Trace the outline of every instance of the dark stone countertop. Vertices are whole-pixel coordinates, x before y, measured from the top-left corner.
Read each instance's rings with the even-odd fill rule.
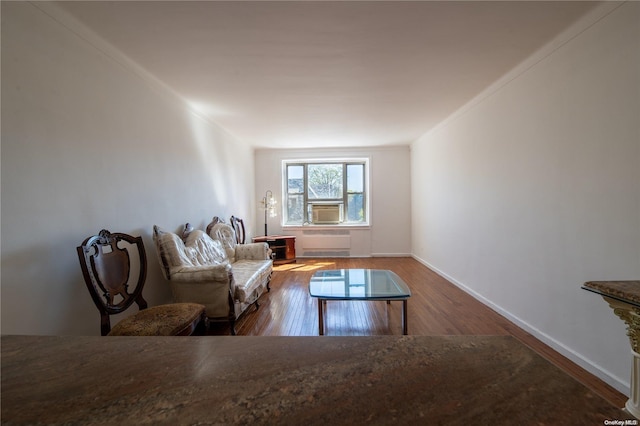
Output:
[[[588,281],[582,287],[583,289],[594,292],[603,296],[609,297],[640,307],[640,281]]]
[[[252,337],[230,336],[157,337],[1,336],[1,418],[3,424],[71,424],[94,425],[165,424],[292,424],[296,425],[381,424],[477,425],[516,424],[520,425],[557,424],[603,425],[605,420],[634,418],[606,401],[510,336],[381,336],[359,337]]]

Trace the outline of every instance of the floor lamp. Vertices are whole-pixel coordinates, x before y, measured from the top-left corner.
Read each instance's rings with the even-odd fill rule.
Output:
[[[276,200],[273,196],[272,190],[267,190],[261,202],[264,209],[264,228],[265,236],[268,236],[267,223],[268,217],[276,217]]]

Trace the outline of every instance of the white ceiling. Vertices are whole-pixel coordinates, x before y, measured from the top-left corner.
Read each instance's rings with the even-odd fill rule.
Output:
[[[409,144],[458,109],[549,41],[597,4],[593,2],[571,1],[567,2],[477,1],[466,2],[396,1],[271,1],[197,2],[175,1],[110,2],[79,1],[59,3],[64,9],[129,58],[170,87],[202,113],[239,138],[256,147],[289,148]]]

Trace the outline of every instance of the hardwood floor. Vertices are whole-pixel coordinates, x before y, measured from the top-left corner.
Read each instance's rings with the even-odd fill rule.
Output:
[[[236,326],[238,336],[318,336],[318,323],[317,300],[309,297],[308,286],[311,275],[319,269],[363,268],[392,270],[408,284],[412,292],[408,305],[408,333],[412,335],[511,335],[616,406],[623,407],[627,397],[552,349],[451,283],[412,258],[334,258],[330,259],[298,259],[297,263],[275,266],[271,282],[271,290],[260,298],[260,307],[257,311],[251,308],[241,317]],[[402,302],[338,301],[329,301],[326,306],[325,323],[325,336],[402,335],[401,317]],[[219,335],[229,334],[229,326],[223,323],[213,323],[208,334]]]

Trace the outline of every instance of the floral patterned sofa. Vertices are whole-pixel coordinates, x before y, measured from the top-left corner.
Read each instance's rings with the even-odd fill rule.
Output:
[[[259,308],[258,299],[269,286],[272,270],[271,251],[266,243],[237,244],[233,227],[224,223],[216,223],[208,226],[208,233],[200,230],[187,231],[181,236],[154,226],[153,236],[163,274],[169,282],[172,291],[174,302],[190,302],[203,304],[206,309],[206,315],[211,320],[229,319],[231,327],[231,334],[235,334],[235,322],[252,304]]]

